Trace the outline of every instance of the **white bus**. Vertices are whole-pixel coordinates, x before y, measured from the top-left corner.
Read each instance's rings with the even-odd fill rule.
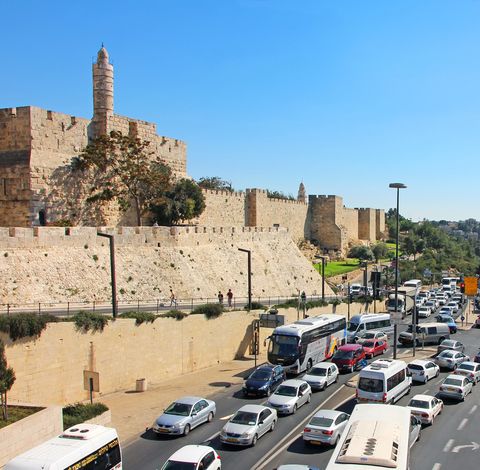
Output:
[[[413,280],[409,280],[403,283],[403,287],[411,288],[415,288],[417,293],[419,293],[422,287],[422,281],[418,279],[411,279]]]
[[[6,464],[4,470],[118,470],[122,470],[122,457],[117,433],[115,429],[93,424],[79,424],[68,429],[59,436],[45,442],[16,457]]]
[[[376,403],[391,404],[396,402],[404,395],[410,393],[412,381],[408,373],[407,364],[402,360],[378,359],[360,371],[356,392],[356,398],[359,403]]]
[[[333,314],[324,314],[297,321],[291,324],[275,328],[269,339],[268,358],[269,363],[282,365],[287,372],[297,374],[310,368],[315,364],[331,357],[339,346],[346,343],[346,321],[344,316]]]
[[[389,469],[404,470],[409,470],[411,413],[408,408],[399,406],[388,406],[369,404],[362,404],[355,407],[325,470],[385,470]]]

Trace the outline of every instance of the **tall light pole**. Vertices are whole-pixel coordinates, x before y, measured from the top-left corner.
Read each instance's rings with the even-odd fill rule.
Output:
[[[251,250],[246,249],[238,248],[239,251],[247,253],[247,259],[248,279],[248,309],[250,312],[252,305],[252,298],[251,277]]]
[[[396,235],[395,266],[395,315],[398,316],[398,284],[399,262],[399,189],[406,189],[407,186],[402,183],[390,183],[388,188],[393,188],[397,190],[396,207]],[[394,331],[394,349],[393,354],[395,360],[397,356],[397,347],[398,331],[397,318],[395,318]]]
[[[320,259],[321,257],[322,263],[322,301],[325,301],[325,256],[319,256]]]

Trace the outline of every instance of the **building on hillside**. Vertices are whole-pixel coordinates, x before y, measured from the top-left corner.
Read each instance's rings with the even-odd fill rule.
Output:
[[[92,139],[114,130],[149,141],[155,155],[169,165],[177,177],[186,177],[186,144],[178,139],[159,136],[155,124],[114,114],[114,70],[107,51],[102,45],[92,69],[93,81],[93,115],[91,119],[81,118],[31,106],[0,109],[0,226],[21,227],[42,226],[61,222],[76,225],[96,226],[101,225],[121,226],[136,225],[133,212],[122,213],[116,204],[112,203],[99,209],[85,203],[86,189],[70,170],[71,159],[78,155]],[[346,208],[340,196],[307,195],[302,181],[296,200],[270,198],[265,190],[253,188],[242,192],[215,191],[205,190],[206,208],[203,214],[192,223],[211,227],[234,226],[287,227],[293,240],[310,239],[326,250],[345,252],[350,243],[373,242],[383,237],[385,230],[385,214],[383,210],[370,208],[354,209]]]

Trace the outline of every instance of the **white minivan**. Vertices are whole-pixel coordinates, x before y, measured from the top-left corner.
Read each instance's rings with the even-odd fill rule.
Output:
[[[377,403],[392,404],[399,400],[402,396],[410,393],[412,384],[412,380],[408,373],[407,365],[404,361],[398,360],[381,359],[375,361],[360,371],[356,392],[356,398],[359,403]]]
[[[388,336],[393,334],[394,327],[391,318],[390,314],[363,314],[352,316],[348,324],[347,331],[347,343],[353,343],[356,341],[356,337],[360,337],[367,331],[375,330],[384,332]]]

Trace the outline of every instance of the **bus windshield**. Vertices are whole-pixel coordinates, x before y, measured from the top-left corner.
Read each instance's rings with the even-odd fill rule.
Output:
[[[357,331],[359,324],[360,323],[354,322],[349,322],[347,329],[349,332],[353,332]]]
[[[272,359],[283,358],[296,358],[299,354],[298,345],[299,341],[299,337],[293,336],[276,334],[271,336],[271,340],[269,345],[269,349],[268,353],[270,362],[272,362]]]

